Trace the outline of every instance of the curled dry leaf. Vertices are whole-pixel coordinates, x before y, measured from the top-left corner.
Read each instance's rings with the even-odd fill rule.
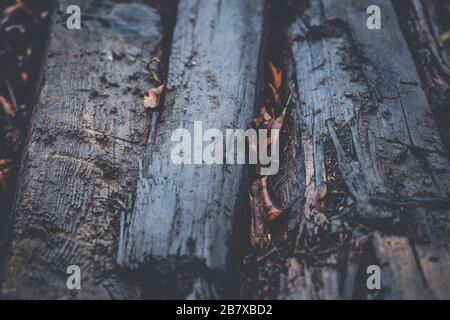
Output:
[[[261,176],[261,164],[258,157],[255,172],[258,177],[252,184],[250,191],[251,230],[250,235],[252,247],[262,249],[266,247],[270,244],[270,233],[266,231],[265,223],[276,219],[285,213],[288,207],[278,207],[272,200],[269,193],[268,184],[268,176]],[[257,129],[278,130],[282,127],[286,114],[286,110],[292,99],[291,93],[285,106],[280,115],[275,116],[275,109],[280,107],[281,100],[280,89],[282,82],[282,71],[276,68],[274,64],[269,61],[268,64],[271,75],[271,80],[267,83],[268,93],[272,99],[268,109],[265,104],[260,108],[259,113],[252,121]],[[257,152],[257,141],[249,141],[249,150]],[[269,137],[267,137],[267,147],[275,142]]]
[[[282,81],[282,71],[276,68],[274,64],[270,61],[269,62],[269,66],[272,74],[273,84],[276,89],[279,89],[281,85]]]
[[[12,103],[9,102],[4,96],[0,95],[0,105],[1,103],[6,114],[10,116],[14,116],[15,115],[17,110],[15,108]]]
[[[271,199],[269,194],[267,176],[263,176],[263,177],[255,181],[253,187],[257,190],[256,197],[258,200],[259,205],[262,211],[262,216],[269,221],[273,220],[280,216],[286,208],[280,208],[275,205]]]
[[[144,97],[144,107],[147,109],[153,109],[157,107],[159,103],[159,98],[163,91],[165,86],[164,84],[163,84],[158,87],[149,89],[147,93]]]
[[[440,36],[442,42],[445,42],[450,39],[450,30],[447,31]]]

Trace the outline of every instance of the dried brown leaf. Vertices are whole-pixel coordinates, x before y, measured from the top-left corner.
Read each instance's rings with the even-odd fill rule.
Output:
[[[10,116],[14,116],[15,115],[17,110],[16,109],[13,105],[13,104],[8,101],[4,96],[0,95],[0,103],[1,103],[6,114]]]
[[[262,118],[261,116],[257,116],[253,118],[253,122],[256,128],[260,128],[263,122]]]
[[[153,109],[157,107],[159,103],[159,98],[163,91],[165,86],[164,84],[163,84],[158,87],[149,89],[147,93],[144,97],[144,107],[148,109]]]
[[[270,61],[268,62],[272,75],[273,83],[275,88],[278,89],[280,88],[282,81],[282,74],[281,70],[277,69],[274,64]]]
[[[450,30],[447,31],[440,36],[442,42],[445,42],[450,39]]]

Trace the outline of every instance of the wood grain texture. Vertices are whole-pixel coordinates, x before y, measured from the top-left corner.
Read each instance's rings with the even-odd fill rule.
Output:
[[[246,129],[253,113],[258,71],[258,62],[261,52],[265,1],[213,0],[184,1],[180,0],[170,56],[166,95],[163,108],[155,117],[147,149],[147,155],[139,182],[133,213],[128,215],[119,252],[119,263],[131,269],[143,269],[150,273],[173,276],[189,270],[193,278],[201,274],[210,279],[197,280],[197,284],[216,279],[220,281],[215,294],[208,294],[202,298],[215,298],[222,296],[224,283],[223,274],[229,271],[232,224],[239,199],[243,169],[242,165],[174,165],[171,160],[171,151],[175,144],[170,138],[176,128],[186,128],[193,134],[193,121],[203,121],[203,130],[214,128],[224,133],[227,128]],[[189,289],[180,296],[189,295]],[[171,291],[176,291],[176,283]]]
[[[272,283],[264,297],[303,299],[368,299],[449,298],[450,262],[449,258],[450,170],[447,150],[443,144],[417,69],[411,50],[406,41],[391,1],[328,1],[310,1],[305,8],[296,9],[299,14],[291,25],[289,34],[295,78],[293,84],[298,86],[299,101],[292,113],[302,120],[301,144],[297,146],[305,159],[300,168],[305,180],[304,201],[297,245],[288,258],[282,258],[277,262],[283,266],[277,270],[281,274],[279,284]],[[371,292],[366,288],[366,267],[371,264],[381,265],[383,290]],[[373,4],[379,5],[382,13],[382,30],[370,30],[366,28],[366,8]]]
[[[411,51],[421,78],[424,90],[427,95],[435,120],[444,144],[449,151],[450,149],[450,63],[448,55],[443,44],[440,39],[437,14],[445,2],[434,1],[411,0],[409,1],[394,2],[401,26]]]
[[[149,121],[142,105],[143,92],[150,86],[149,75],[143,61],[159,55],[162,32],[161,16],[154,7],[140,1],[131,4],[112,1],[62,1],[57,1],[51,24],[51,32],[46,63],[36,108],[33,116],[28,145],[25,150],[16,205],[13,215],[12,238],[7,256],[2,293],[4,297],[29,299],[102,298],[118,298],[133,297],[132,291],[117,277],[116,257],[120,213],[130,210],[138,176],[138,160],[145,149],[141,142]],[[79,5],[82,13],[82,30],[68,30],[66,26],[66,8],[73,3]],[[68,291],[66,285],[66,268],[73,263],[81,268],[81,290]]]

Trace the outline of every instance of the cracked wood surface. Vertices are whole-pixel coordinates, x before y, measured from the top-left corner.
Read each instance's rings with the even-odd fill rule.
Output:
[[[450,63],[449,58],[443,44],[440,40],[437,15],[438,12],[445,3],[434,0],[427,1],[421,0],[412,0],[410,1],[394,2],[399,18],[401,26],[410,47],[421,77],[424,89],[426,93],[438,128],[447,151],[450,150]]]
[[[51,25],[51,33],[40,92],[32,121],[29,140],[25,150],[16,203],[12,219],[12,239],[7,255],[2,294],[9,298],[59,299],[70,298],[124,298],[133,296],[131,291],[118,276],[118,268],[115,261],[120,213],[130,209],[138,174],[138,160],[146,147],[140,144],[148,122],[142,103],[142,93],[149,87],[147,68],[137,57],[148,59],[160,54],[162,31],[161,17],[156,9],[140,1],[132,4],[109,1],[70,1],[62,0],[57,2]],[[78,4],[85,13],[81,30],[67,30],[65,9],[72,4]],[[66,268],[73,264],[80,266],[82,290],[68,290],[66,286]]]
[[[306,231],[297,250],[317,248],[313,258],[308,260],[305,253],[286,261],[288,271],[281,276],[278,298],[304,299],[357,298],[450,298],[449,214],[450,210],[450,170],[447,151],[443,145],[409,47],[399,26],[396,14],[390,1],[350,1],[341,2],[323,1],[311,1],[304,15],[291,24],[291,48],[299,91],[300,101],[295,111],[303,121],[302,146],[305,162],[305,204],[303,211]],[[370,264],[381,265],[383,290],[374,295],[365,288],[365,267]],[[382,29],[375,31],[367,30],[365,8],[371,4],[378,4],[382,9]],[[344,193],[335,207],[336,194]],[[333,235],[339,237],[324,244],[323,239],[333,239]],[[339,181],[346,183],[339,187]]]
[[[10,298],[131,298],[140,297],[204,299],[225,297],[232,284],[231,268],[235,246],[234,222],[243,211],[240,197],[248,197],[243,166],[197,165],[176,166],[171,163],[172,131],[182,127],[192,131],[193,121],[202,120],[204,129],[246,128],[252,117],[261,75],[259,62],[264,50],[265,1],[180,0],[170,56],[168,82],[160,107],[148,117],[142,106],[142,93],[150,86],[145,61],[160,55],[163,29],[160,13],[145,0],[134,3],[78,1],[86,13],[82,30],[68,31],[65,26],[65,8],[73,2],[60,0],[55,13],[42,84],[23,161],[3,279],[2,296]],[[449,250],[450,176],[448,149],[441,140],[448,132],[440,128],[440,114],[448,115],[448,66],[423,1],[411,0],[406,17],[395,11],[390,0],[310,1],[305,11],[297,7],[298,17],[290,25],[289,44],[292,56],[288,63],[289,87],[295,89],[295,107],[289,110],[283,130],[291,135],[283,138],[280,173],[268,179],[275,201],[290,208],[279,236],[285,243],[290,237],[295,248],[286,256],[275,246],[256,259],[270,271],[258,271],[257,286],[263,287],[251,298],[307,299],[376,298],[398,299],[450,298],[450,254]],[[366,291],[366,267],[371,264],[381,265],[383,291]],[[72,264],[82,267],[82,292],[67,291],[65,268]],[[382,9],[382,31],[366,29],[366,7],[377,3]],[[271,242],[272,225],[267,231]]]
[[[119,250],[119,262],[128,268],[148,273],[158,278],[174,278],[175,273],[189,275],[196,284],[192,292],[189,284],[185,287],[175,281],[169,289],[169,296],[207,298],[215,298],[223,296],[226,283],[224,274],[228,274],[231,261],[231,238],[234,216],[238,205],[243,169],[242,165],[174,165],[171,160],[171,151],[175,143],[170,141],[173,131],[178,128],[186,128],[193,134],[193,121],[203,121],[203,130],[215,128],[224,133],[226,128],[246,129],[253,114],[259,58],[262,46],[264,1],[253,0],[247,1],[234,0],[226,1],[213,0],[187,1],[181,0],[179,4],[169,63],[169,71],[164,106],[153,122],[147,149],[147,155],[139,183],[133,212],[129,214],[121,237],[122,241]]]

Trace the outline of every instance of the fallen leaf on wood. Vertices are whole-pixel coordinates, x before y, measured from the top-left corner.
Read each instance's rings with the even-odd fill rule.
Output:
[[[252,246],[257,249],[262,249],[267,248],[271,241],[271,237],[266,228],[266,222],[272,221],[283,215],[289,209],[290,204],[284,207],[278,207],[271,198],[268,187],[269,182],[268,177],[261,175],[261,163],[258,157],[255,172],[258,177],[252,184],[249,192],[251,223],[250,234],[250,238]],[[281,98],[280,89],[282,82],[282,71],[269,61],[268,65],[272,77],[267,84],[267,95],[271,96],[269,108],[264,105],[260,108],[259,113],[253,119],[253,123],[257,129],[275,130],[280,130],[283,124],[286,114],[287,109],[293,98],[290,92],[286,103],[281,113],[277,116],[275,110],[281,108]],[[249,141],[249,149],[253,152],[257,152],[257,141]],[[278,141],[272,141],[272,137],[267,137],[267,147]],[[283,152],[286,152],[288,146],[286,145]],[[275,139],[279,139],[279,135],[277,135]]]
[[[5,97],[0,95],[0,103],[1,103],[6,114],[10,116],[14,116],[16,112],[16,110],[14,107]]]
[[[10,165],[11,164],[11,160],[7,159],[0,159],[0,169],[2,169]]]
[[[270,197],[268,189],[267,175],[259,179],[254,182],[258,191],[256,196],[259,197],[259,204],[263,210],[263,214],[264,218],[270,221],[274,220],[276,218],[284,213],[285,208],[279,208],[275,205]]]
[[[164,89],[165,85],[163,84],[158,87],[149,89],[147,93],[144,97],[144,107],[148,109],[153,109],[157,107],[159,103],[159,98]]]
[[[450,40],[450,30],[442,34],[441,35],[440,37],[442,42],[444,42],[448,40],[449,38]]]
[[[279,89],[281,85],[282,81],[282,74],[281,70],[277,69],[274,64],[270,61],[269,60],[269,65],[272,75],[274,87],[277,89]]]
[[[24,82],[28,81],[29,77],[29,74],[25,72],[21,72],[21,80]]]

